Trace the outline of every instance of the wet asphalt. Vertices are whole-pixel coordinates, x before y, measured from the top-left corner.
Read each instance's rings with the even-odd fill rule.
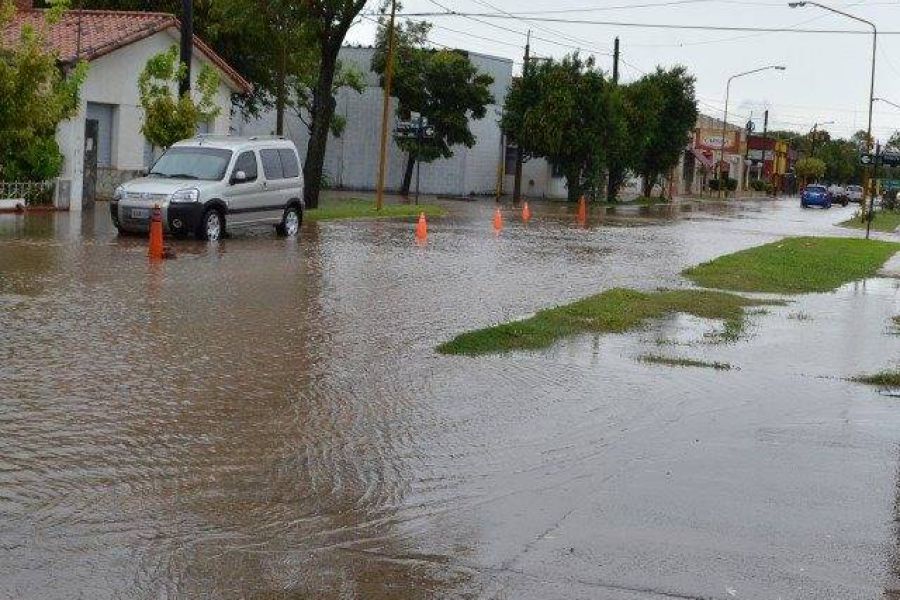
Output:
[[[900,477],[900,399],[845,378],[898,364],[900,349],[889,317],[900,313],[900,280],[877,278],[851,284],[833,293],[806,295],[751,317],[747,335],[735,343],[716,343],[717,323],[675,315],[627,335],[579,336],[540,352],[473,358],[439,356],[433,346],[459,333],[618,286],[646,289],[688,286],[678,273],[686,266],[787,235],[860,235],[834,226],[855,209],[801,210],[795,200],[594,209],[583,227],[570,206],[535,203],[527,226],[508,205],[501,235],[490,229],[494,202],[445,202],[451,216],[430,221],[427,245],[414,245],[412,221],[305,223],[300,241],[285,241],[262,229],[241,233],[214,245],[176,241],[177,260],[149,265],[141,238],[117,238],[106,214],[0,215],[0,598],[432,599],[900,598],[900,540],[896,508]],[[636,359],[647,352],[727,362],[731,371],[651,365]]]

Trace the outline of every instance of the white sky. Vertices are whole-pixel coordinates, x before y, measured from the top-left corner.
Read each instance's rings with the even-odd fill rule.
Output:
[[[752,112],[758,131],[762,131],[762,111],[770,109],[770,128],[809,131],[815,122],[835,121],[819,127],[844,137],[866,126],[872,35],[742,32],[650,29],[591,24],[550,23],[511,19],[484,19],[480,22],[457,16],[427,17],[434,25],[430,39],[435,43],[515,59],[515,70],[520,71],[526,30],[532,28],[532,55],[560,57],[576,48],[595,55],[601,68],[611,72],[613,39],[618,34],[621,45],[620,77],[625,83],[656,67],[683,64],[696,76],[700,111],[721,118],[728,76],[770,64],[785,64],[787,71],[767,71],[733,80],[729,105],[729,121],[743,124]],[[543,17],[625,22],[754,27],[795,27],[871,31],[865,25],[811,6],[792,9],[779,0],[435,0],[442,5],[459,12],[533,12],[584,9],[577,12],[544,12]],[[900,35],[879,34],[874,95],[900,104]],[[822,3],[873,21],[881,32],[900,31],[900,0],[823,0]],[[874,137],[884,140],[900,127],[900,109],[876,101],[873,122]],[[364,18],[349,31],[347,43],[372,44],[376,25]],[[403,0],[403,12],[442,12],[433,0]],[[375,12],[379,2],[372,0],[365,12]]]

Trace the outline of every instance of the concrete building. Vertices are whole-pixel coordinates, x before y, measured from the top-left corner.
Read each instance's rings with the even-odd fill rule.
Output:
[[[346,127],[340,137],[329,138],[324,165],[328,186],[347,189],[371,190],[376,187],[379,159],[379,146],[383,92],[377,75],[370,68],[374,47],[343,47],[338,58],[346,65],[353,66],[364,74],[365,88],[361,95],[350,89],[341,89],[336,95],[336,113],[346,118]],[[492,76],[494,80],[491,90],[495,102],[487,108],[486,118],[470,121],[470,127],[477,140],[472,148],[456,146],[452,157],[421,165],[421,193],[448,195],[491,194],[495,191],[499,166],[503,155],[499,125],[500,112],[512,78],[512,60],[466,51],[469,59],[479,70]],[[390,190],[400,189],[407,156],[391,138],[389,145],[389,158],[386,175],[386,187]],[[236,119],[234,126],[240,135],[272,134],[275,129],[275,112],[270,110],[256,119],[245,121]],[[289,110],[285,116],[285,135],[295,142],[301,155],[305,157],[309,136],[307,127],[297,114]],[[389,126],[392,132],[398,123],[395,99],[390,110],[391,120]]]
[[[73,10],[66,12],[60,21],[46,28],[44,37],[64,69],[80,60],[89,60],[89,71],[81,92],[80,105],[75,117],[59,125],[56,138],[65,159],[56,194],[58,205],[75,211],[90,206],[95,197],[109,197],[119,182],[133,177],[150,165],[153,152],[141,133],[143,112],[140,106],[137,79],[148,59],[178,43],[180,38],[180,24],[173,15],[160,13]],[[221,112],[214,122],[202,125],[201,130],[213,133],[228,133],[231,125],[232,94],[250,92],[250,84],[196,36],[191,71],[194,79],[204,64],[212,66],[221,76],[216,100]],[[31,0],[17,0],[18,9],[11,24],[3,32],[3,43],[14,43],[25,24],[43,28],[43,11],[31,9]]]
[[[726,125],[724,140],[722,133],[722,120],[700,113],[691,138],[686,146],[682,157],[674,172],[674,178],[671,182],[673,193],[677,195],[701,194],[707,188],[709,180],[716,177],[716,171],[727,172],[729,177],[738,181],[739,190],[743,185],[745,169],[744,157],[746,150],[746,133],[743,128],[730,124]]]

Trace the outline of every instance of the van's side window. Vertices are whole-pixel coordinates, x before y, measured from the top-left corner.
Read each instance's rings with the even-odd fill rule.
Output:
[[[245,182],[251,182],[256,180],[258,176],[258,169],[256,157],[254,151],[248,151],[240,154],[235,163],[235,166],[233,172],[243,171],[246,176]]]
[[[281,161],[279,155],[278,150],[272,149],[265,149],[260,151],[260,154],[266,179],[271,181],[284,178]]]
[[[292,149],[279,149],[278,151],[280,156],[283,169],[283,174],[285,178],[295,178],[299,177],[299,166],[296,154]]]

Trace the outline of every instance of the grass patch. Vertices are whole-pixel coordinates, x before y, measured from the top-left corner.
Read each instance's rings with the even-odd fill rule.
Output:
[[[687,358],[671,357],[653,354],[639,356],[640,361],[653,364],[657,364],[669,366],[711,368],[717,370],[730,370],[733,368],[730,364],[715,361],[711,362]]]
[[[900,212],[890,211],[875,211],[870,229],[877,231],[890,233],[895,231],[900,224]],[[866,222],[859,214],[853,218],[839,224],[842,226],[858,229],[866,229]]]
[[[725,320],[725,330],[735,337],[743,328],[745,320],[744,307],[780,303],[776,301],[757,300],[722,292],[703,290],[681,290],[646,292],[617,288],[568,304],[540,311],[530,318],[489,327],[462,334],[438,347],[440,353],[472,356],[521,350],[534,350],[548,347],[559,338],[584,332],[620,333],[642,326],[647,320],[673,313],[685,313],[704,318]]]
[[[336,220],[343,219],[367,219],[416,217],[423,211],[428,217],[445,216],[447,211],[442,207],[431,204],[384,204],[381,211],[376,211],[374,201],[360,198],[349,198],[345,199],[323,199],[320,203],[318,208],[306,210],[304,218],[314,221]]]
[[[857,376],[850,379],[851,381],[883,387],[900,387],[900,371],[884,371],[873,374]]]
[[[801,293],[830,291],[846,283],[876,275],[878,270],[900,247],[898,243],[873,240],[819,237],[794,237],[727,255],[685,270],[683,274],[697,284],[705,287],[748,292]]]

